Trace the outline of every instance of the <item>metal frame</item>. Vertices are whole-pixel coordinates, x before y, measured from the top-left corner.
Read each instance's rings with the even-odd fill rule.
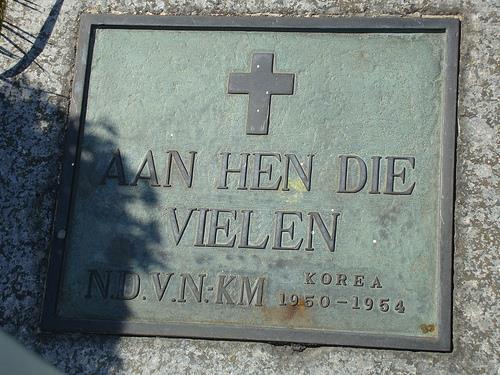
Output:
[[[53,228],[51,256],[46,283],[46,290],[41,321],[41,330],[62,332],[71,331],[126,335],[161,336],[282,342],[294,342],[298,343],[448,352],[452,350],[452,298],[454,181],[456,134],[456,112],[460,21],[455,18],[292,18],[252,17],[193,17],[82,15],[81,20],[75,66],[76,70],[71,98],[61,180],[59,189]],[[87,94],[95,32],[96,28],[108,28],[176,30],[234,30],[282,32],[357,33],[446,33],[445,66],[441,155],[441,173],[439,247],[438,336],[433,338],[284,328],[263,328],[218,324],[184,323],[141,323],[124,321],[65,319],[57,316],[57,302],[63,267],[66,233],[74,197],[72,193],[79,160],[79,140],[83,135],[83,125],[85,121]]]

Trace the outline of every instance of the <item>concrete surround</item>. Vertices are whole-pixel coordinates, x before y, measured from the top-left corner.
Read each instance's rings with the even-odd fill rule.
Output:
[[[499,374],[500,340],[498,325],[498,255],[500,239],[499,220],[500,215],[499,96],[500,8],[494,0],[396,1],[306,1],[302,0],[222,1],[203,0],[191,1],[115,1],[37,0],[21,3],[10,0],[7,5],[2,33],[30,56],[37,56],[34,62],[11,69],[23,54],[5,38],[0,38],[0,46],[18,57],[0,52],[0,213],[0,325],[3,330],[66,374],[230,374],[329,374]],[[453,332],[453,353],[433,353],[329,347],[308,347],[260,343],[66,334],[44,334],[39,332],[39,322],[48,262],[56,188],[59,180],[67,111],[69,104],[80,13],[180,15],[298,16],[305,17],[328,16],[403,16],[407,17],[448,16],[462,19],[461,29],[456,178]]]

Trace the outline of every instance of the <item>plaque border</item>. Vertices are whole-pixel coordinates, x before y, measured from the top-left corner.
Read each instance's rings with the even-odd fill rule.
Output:
[[[452,352],[452,298],[453,278],[454,192],[457,109],[457,91],[460,31],[460,20],[454,17],[406,18],[366,18],[362,17],[342,18],[329,17],[307,18],[249,16],[245,17],[104,15],[81,14],[75,65],[75,73],[71,95],[60,183],[58,189],[52,233],[51,250],[40,327],[43,332],[73,332],[145,336],[157,336],[248,341],[281,342],[320,345],[348,346],[381,349],[402,349],[406,350]],[[77,167],[79,163],[79,141],[83,136],[87,99],[95,31],[100,28],[146,29],[157,30],[194,30],[343,33],[446,33],[445,49],[441,159],[441,196],[439,204],[440,223],[439,234],[439,271],[437,336],[431,338],[410,336],[325,331],[318,329],[303,329],[256,327],[211,323],[151,323],[111,320],[69,319],[57,317],[57,301],[63,270],[66,233],[73,203],[73,185],[76,181]]]

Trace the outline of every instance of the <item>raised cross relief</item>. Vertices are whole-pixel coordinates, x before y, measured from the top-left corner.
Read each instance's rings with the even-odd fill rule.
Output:
[[[269,123],[271,100],[271,95],[292,95],[294,87],[294,74],[282,73],[273,73],[273,67],[274,53],[254,53],[252,57],[251,69],[251,73],[231,73],[229,77],[228,94],[249,94],[246,133],[248,135],[267,135],[269,130]]]

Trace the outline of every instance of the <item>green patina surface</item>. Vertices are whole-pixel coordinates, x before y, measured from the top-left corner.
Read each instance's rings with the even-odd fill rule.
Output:
[[[436,335],[438,272],[438,217],[442,92],[443,34],[341,34],[97,30],[75,204],[70,225],[59,313],[63,317],[131,320],[162,323],[175,322],[227,323],[242,326],[287,327],[418,336]],[[167,211],[175,206],[182,221],[190,208],[254,209],[253,242],[272,232],[275,210],[320,212],[328,223],[330,211],[340,212],[335,252],[329,252],[319,234],[315,236],[315,251],[283,251],[260,249],[194,247],[196,220],[189,224],[179,246],[175,244]],[[244,153],[262,152],[293,153],[303,162],[307,154],[314,153],[311,191],[306,191],[293,169],[290,174],[290,191],[261,191],[237,190],[237,176],[229,176],[229,190],[217,190],[221,152]],[[274,52],[276,72],[295,73],[295,94],[272,97],[269,136],[245,135],[248,96],[226,94],[229,73],[249,71],[251,57],[254,52]],[[371,156],[415,156],[415,170],[407,169],[407,184],[395,183],[400,191],[412,181],[416,184],[411,196],[368,194],[371,174],[369,168],[367,188],[356,194],[338,194],[339,155],[357,155],[368,162]],[[180,273],[208,274],[204,285],[215,286],[217,274],[267,277],[264,307],[214,304],[214,292],[206,291],[207,303],[197,303],[188,290],[185,304],[170,302],[179,295]],[[121,149],[127,181],[131,181],[147,150],[153,151],[159,177],[163,181],[167,150],[178,150],[185,160],[189,151],[197,151],[193,187],[188,189],[174,170],[172,187],[151,187],[146,179],[133,186],[119,186],[112,178],[104,185],[98,184],[116,148]],[[89,269],[132,271],[141,276],[140,296],[130,301],[100,298],[95,290],[92,298],[86,299]],[[328,308],[298,306],[295,310],[278,306],[280,293],[331,297],[332,305]],[[350,286],[320,285],[304,285],[304,272],[347,274]],[[149,273],[175,273],[164,299],[159,303]],[[352,297],[373,298],[377,305],[372,311],[352,310]],[[296,238],[305,237],[306,216],[303,223],[296,222]],[[380,312],[377,301],[389,297],[390,312]],[[352,286],[355,275],[365,275],[365,287]],[[402,314],[394,310],[394,303],[402,299],[407,310]],[[369,288],[376,275],[384,287]],[[350,302],[345,305],[332,302],[341,298]],[[386,166],[382,163],[380,176],[385,176]],[[239,227],[234,225],[231,232],[238,235]]]

